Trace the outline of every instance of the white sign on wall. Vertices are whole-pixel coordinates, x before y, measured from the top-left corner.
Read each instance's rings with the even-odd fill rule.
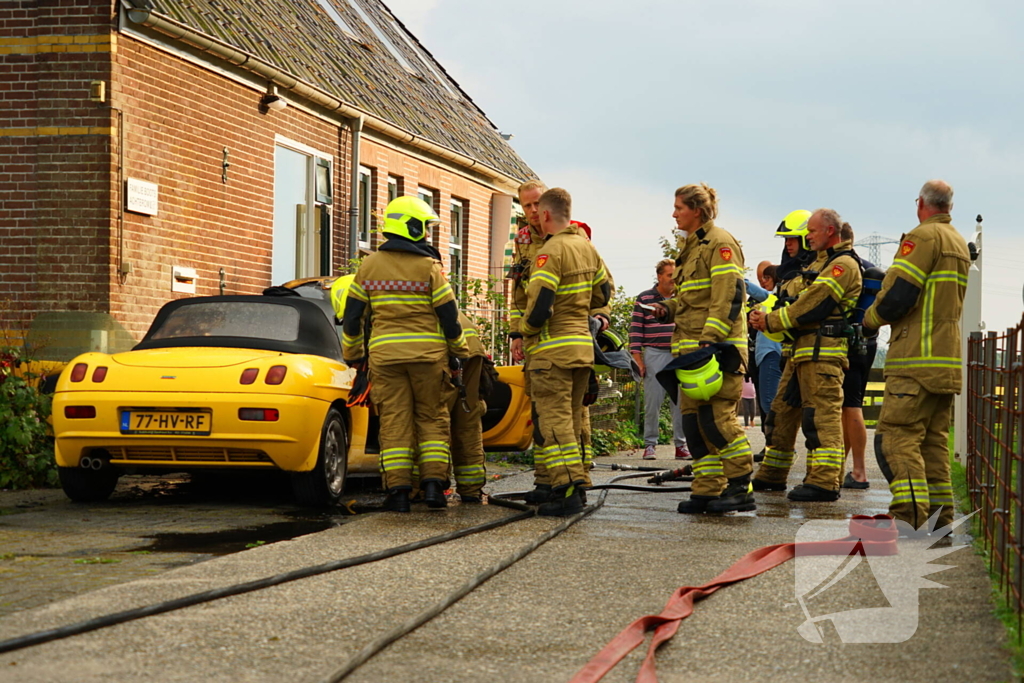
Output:
[[[157,184],[128,177],[127,181],[126,204],[126,210],[152,216],[158,215],[159,188]]]

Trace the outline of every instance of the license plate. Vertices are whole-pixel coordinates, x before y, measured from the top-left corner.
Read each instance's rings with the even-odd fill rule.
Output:
[[[196,411],[136,410],[122,410],[121,415],[120,430],[121,434],[160,435],[207,436],[211,434],[212,413]]]

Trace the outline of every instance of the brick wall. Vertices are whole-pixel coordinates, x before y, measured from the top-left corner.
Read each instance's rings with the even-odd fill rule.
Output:
[[[435,201],[442,223],[440,230],[436,231],[434,242],[446,260],[446,271],[451,233],[449,208],[452,197],[461,200],[464,206],[464,223],[463,260],[466,277],[486,279],[488,275],[490,247],[490,222],[491,200],[494,190],[461,175],[413,157],[364,137],[361,143],[360,164],[374,170],[375,186],[375,204],[370,210],[382,214],[387,202],[387,176],[391,175],[401,179],[405,194],[415,196],[417,188],[421,186],[435,191]],[[376,231],[377,225],[375,220],[372,225]]]
[[[89,101],[89,81],[110,79],[110,50],[117,48],[111,37],[111,0],[8,0],[0,5],[0,157],[5,161],[0,172],[0,297],[5,309],[5,328],[20,329],[36,312],[52,310],[104,311],[107,306],[108,249],[111,211],[109,189],[113,171],[110,155],[111,112],[105,106]]]
[[[347,266],[348,253],[351,131],[292,106],[263,115],[257,109],[262,90],[243,85],[127,35],[116,33],[113,0],[10,0],[0,5],[0,149],[5,161],[0,174],[0,300],[18,312],[22,324],[39,311],[74,310],[109,312],[136,338],[140,338],[162,303],[186,295],[171,293],[171,267],[182,266],[197,270],[197,295],[218,295],[222,267],[227,294],[257,294],[271,283],[271,255],[273,238],[275,134],[331,155],[334,161],[332,220],[335,273]],[[448,255],[450,198],[462,199],[465,209],[464,269],[468,277],[487,278],[492,189],[463,176],[364,138],[361,162],[376,171],[371,211],[382,212],[387,202],[387,174],[401,178],[404,192],[412,195],[420,185],[434,189],[443,225],[437,236],[443,255]],[[122,211],[122,180],[129,177],[158,184],[160,197],[157,217]],[[89,101],[89,81],[106,81],[107,102]],[[228,181],[221,182],[223,149],[229,150]],[[132,268],[126,276],[118,268],[122,261]]]
[[[271,283],[271,255],[273,235],[275,135],[279,135],[334,156],[333,223],[336,268],[344,263],[348,217],[349,131],[292,107],[262,115],[257,108],[262,93],[123,35],[114,66],[113,102],[125,112],[125,176],[156,183],[160,186],[159,216],[124,213],[124,259],[132,264],[132,273],[122,282],[112,278],[111,312],[138,335],[142,333],[160,305],[173,298],[190,295],[171,293],[171,266],[193,267],[198,273],[196,295],[218,295],[221,267],[225,272],[225,294],[257,294]],[[222,182],[223,149],[228,148],[228,181]]]

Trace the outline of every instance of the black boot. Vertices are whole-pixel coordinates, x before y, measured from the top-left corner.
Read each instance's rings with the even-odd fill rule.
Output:
[[[709,503],[718,499],[714,496],[707,496],[692,494],[689,500],[680,502],[677,509],[678,513],[689,514],[701,514],[705,512]]]
[[[447,507],[447,500],[444,493],[445,483],[440,480],[433,479],[420,482],[423,493],[423,499],[428,507],[438,509]]]
[[[533,490],[525,494],[523,497],[524,502],[529,505],[538,505],[547,501],[551,495],[552,487],[548,484],[539,484],[538,482]]]
[[[764,459],[766,454],[766,449],[763,448],[761,451],[753,456],[753,462],[757,463],[761,463]]]
[[[463,504],[482,504],[482,495],[479,494],[475,495],[458,494],[460,495],[460,502]]]
[[[786,497],[790,500],[800,502],[835,502],[840,496],[839,491],[833,491],[811,484],[802,484],[795,487]]]
[[[411,487],[398,487],[389,490],[388,496],[384,502],[385,509],[396,512],[405,513],[409,513],[411,509],[410,498]]]
[[[580,499],[580,490],[578,485],[570,484],[552,488],[549,499],[538,507],[538,516],[556,516],[563,517],[572,515],[582,511],[585,507]]]
[[[776,483],[768,482],[754,478],[751,483],[754,491],[785,491],[788,485],[784,483]]]
[[[707,504],[706,513],[720,513],[742,511],[752,511],[757,510],[753,493],[753,487],[748,476],[731,481],[720,497]]]

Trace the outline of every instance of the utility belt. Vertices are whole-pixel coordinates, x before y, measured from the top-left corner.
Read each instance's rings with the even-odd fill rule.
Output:
[[[822,338],[833,338],[846,339],[848,346],[847,356],[867,356],[868,350],[864,338],[861,324],[852,324],[844,319],[832,319],[821,323],[816,329],[792,330],[794,340],[812,333],[816,336],[812,361],[818,361],[821,347]]]
[[[811,334],[833,338],[849,338],[853,332],[853,326],[843,320],[828,320],[819,325],[817,328],[799,330],[792,330],[791,333],[795,339]]]

